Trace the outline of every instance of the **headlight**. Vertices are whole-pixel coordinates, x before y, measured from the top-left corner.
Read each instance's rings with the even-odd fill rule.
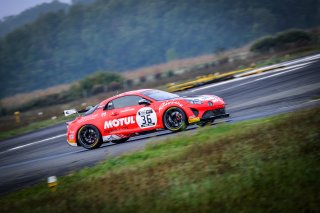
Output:
[[[198,99],[187,99],[186,101],[192,104],[204,104]]]

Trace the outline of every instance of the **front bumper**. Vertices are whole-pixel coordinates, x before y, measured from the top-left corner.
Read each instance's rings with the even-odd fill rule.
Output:
[[[225,112],[225,108],[218,108],[220,109],[209,110],[205,111],[202,116],[201,119],[201,121],[205,121],[212,120],[216,119],[229,117],[229,114]]]
[[[200,121],[212,121],[216,119],[226,118],[230,116],[230,114],[228,113],[224,113],[226,114],[213,115],[208,117],[202,118],[201,117]]]
[[[70,130],[68,126],[67,138],[65,139],[67,139],[67,143],[71,146],[78,146],[78,145],[75,138],[76,137],[75,132],[74,130]]]
[[[216,119],[226,118],[230,116],[230,114],[225,112],[225,108],[224,107],[222,108],[211,110],[207,110],[203,112],[200,112],[200,115],[202,116],[193,116],[189,117],[188,121],[191,125],[191,123],[195,123],[203,121],[214,121]]]
[[[76,142],[74,141],[75,142],[71,142],[67,140],[67,143],[71,146],[78,146]]]

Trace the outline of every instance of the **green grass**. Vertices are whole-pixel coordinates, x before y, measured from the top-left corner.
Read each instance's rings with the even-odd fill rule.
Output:
[[[320,119],[320,108],[307,111],[234,124],[223,124],[213,128],[206,127],[195,133],[185,132],[181,135],[162,142],[151,143],[143,150],[107,160],[94,167],[85,169],[65,177],[59,177],[59,185],[56,192],[50,192],[45,183],[2,197],[0,204],[1,212],[86,212],[90,211],[101,212],[320,212],[320,133],[319,129]]]

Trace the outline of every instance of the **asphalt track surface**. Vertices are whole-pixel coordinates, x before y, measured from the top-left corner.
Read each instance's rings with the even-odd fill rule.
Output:
[[[100,148],[95,150],[86,150],[80,147],[71,147],[66,142],[66,124],[62,124],[6,140],[0,142],[0,195],[41,182],[45,182],[48,177],[54,175],[58,177],[95,164],[105,159],[143,148],[146,143],[159,141],[180,134],[186,134],[196,131],[197,126],[191,126],[187,132],[179,133],[171,133],[168,131],[164,131],[136,137],[123,144],[114,145],[113,143],[105,144]],[[217,95],[223,98],[227,104],[227,110],[232,116],[225,121],[233,122],[264,117],[311,107],[320,106],[320,54],[284,63],[285,67],[254,75],[235,79],[220,83],[207,85],[179,93],[181,96],[190,95],[213,94]]]

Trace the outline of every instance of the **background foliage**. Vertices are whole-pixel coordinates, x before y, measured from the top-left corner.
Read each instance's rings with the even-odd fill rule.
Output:
[[[50,106],[58,104],[65,103],[76,100],[80,98],[86,98],[89,96],[97,94],[103,92],[111,92],[119,90],[123,88],[123,78],[120,74],[104,71],[98,71],[78,81],[73,83],[69,89],[58,93],[51,94],[46,96],[38,97],[20,106],[18,105],[9,110],[1,106],[0,102],[0,115],[4,115],[8,113],[8,112],[12,113],[14,111],[26,111],[32,109],[36,107],[43,107]]]
[[[116,73],[114,73],[108,72],[100,71],[90,75],[76,83],[72,86],[68,92],[69,93],[71,93],[72,98],[74,98],[97,94],[101,92],[111,91],[115,91],[121,89],[123,85],[123,80],[122,76]]]
[[[40,16],[43,14],[50,12],[55,12],[61,10],[67,10],[69,7],[69,5],[58,1],[53,1],[49,3],[44,3],[28,9],[17,15],[9,16],[3,18],[0,22],[0,37],[2,37],[9,33],[15,29],[21,27],[26,24],[30,23],[34,21]]]
[[[62,10],[41,15],[35,22],[15,30],[0,40],[0,73],[2,81],[0,89],[0,98],[18,93],[47,87],[80,79],[98,70],[114,70],[121,71],[165,62],[174,59],[190,57],[214,52],[224,49],[238,47],[265,34],[274,33],[289,28],[307,28],[316,26],[320,23],[319,0],[307,0],[303,1],[291,0],[272,1],[262,0],[192,0],[188,1],[180,0],[99,0],[91,4],[76,4],[70,7],[68,11]]]
[[[260,53],[272,51],[277,50],[283,50],[287,48],[293,47],[297,47],[305,45],[312,43],[316,44],[318,39],[315,34],[310,33],[302,30],[295,29],[291,29],[286,31],[278,33],[274,37],[270,36],[266,36],[259,39],[254,43],[253,44],[250,49],[251,51]]]

